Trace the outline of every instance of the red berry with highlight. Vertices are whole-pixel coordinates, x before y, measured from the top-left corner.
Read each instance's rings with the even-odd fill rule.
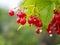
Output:
[[[60,16],[58,15],[55,16],[56,21],[60,20]]]
[[[26,17],[26,14],[22,12],[18,12],[17,15],[18,17],[22,18]]]
[[[36,18],[33,19],[33,24],[37,25],[35,24],[39,23],[39,20]]]
[[[60,25],[60,21],[56,21],[56,24],[59,25]]]
[[[56,32],[59,36],[60,34],[60,30],[57,30]]]
[[[10,16],[14,16],[14,11],[12,10],[10,10],[9,13]]]
[[[39,34],[40,34],[40,30],[38,29],[36,29],[36,33]]]
[[[42,27],[43,25],[41,21],[40,22],[39,20],[38,27]]]
[[[20,21],[21,25],[24,25],[26,23],[26,19],[24,18],[23,17]]]
[[[17,21],[18,25],[20,22],[20,18],[18,17],[16,21]]]
[[[47,31],[49,34],[52,34],[53,30],[52,32],[52,28],[48,28]]]
[[[28,19],[28,23],[31,24],[33,23],[33,18],[31,17]]]

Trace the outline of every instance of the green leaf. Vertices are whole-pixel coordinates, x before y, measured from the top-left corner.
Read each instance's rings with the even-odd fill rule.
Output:
[[[48,5],[48,6],[44,8],[44,9],[40,11],[40,19],[42,20],[43,24],[43,30],[47,30],[46,29],[51,21],[54,15],[53,14],[53,9],[54,9],[53,5]]]
[[[39,16],[40,20],[42,20],[43,23],[43,30],[46,30],[46,29],[54,16],[53,14],[53,11],[55,7],[55,5],[54,5],[56,2],[59,3],[59,0],[57,1],[57,0],[24,0],[24,4],[21,4],[22,7],[29,7],[27,8],[28,10],[26,11],[26,14],[27,14],[27,20],[30,16],[32,12],[32,16],[35,13],[38,16]],[[35,8],[35,12],[34,12],[34,10],[33,10],[34,7],[37,7]],[[33,5],[33,6],[30,6],[30,5]],[[39,14],[41,14],[39,15]],[[36,8],[37,8],[37,9]],[[37,14],[36,13],[37,13]]]

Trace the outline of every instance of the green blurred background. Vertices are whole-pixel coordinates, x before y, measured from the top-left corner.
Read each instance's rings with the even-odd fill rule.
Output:
[[[53,36],[52,38],[48,36],[46,33],[43,33],[38,35],[35,33],[36,27],[33,26],[29,26],[28,24],[21,28],[18,32],[17,30],[20,25],[16,23],[16,18],[18,17],[15,15],[12,17],[8,15],[8,12],[10,9],[12,9],[12,6],[15,6],[15,3],[18,1],[19,3],[17,3],[17,6],[20,5],[21,2],[20,2],[20,0],[16,0],[16,1],[15,0],[9,0],[7,1],[7,0],[2,0],[0,1],[0,45],[40,45],[40,42],[43,40],[43,38],[47,41],[48,44],[48,41],[51,41],[51,42],[49,42],[49,43],[52,43],[53,44],[54,43],[54,44],[60,45],[60,36],[56,36],[55,37]],[[6,5],[8,5],[8,7]],[[52,39],[54,40],[52,41]],[[10,5],[10,4],[12,4]],[[44,37],[44,36],[46,36]],[[47,40],[49,40],[47,41]],[[14,4],[14,5],[13,5]]]
[[[40,37],[39,37],[40,35],[35,34],[35,30],[36,28],[33,26],[30,27],[30,26],[25,26],[22,28],[18,32],[17,29],[20,25],[16,23],[16,19],[17,18],[16,15],[12,17],[11,17],[8,15],[9,8],[8,7],[5,7],[5,5],[3,4],[3,7],[2,4],[0,4],[0,45],[38,45],[39,42],[39,39]],[[18,4],[19,5],[19,4]],[[2,7],[1,6],[2,6]]]

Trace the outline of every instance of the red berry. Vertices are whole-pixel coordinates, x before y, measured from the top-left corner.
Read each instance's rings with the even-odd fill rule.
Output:
[[[55,26],[56,27],[58,28],[59,25],[56,21]]]
[[[42,27],[43,25],[41,21],[40,22],[39,20],[38,27]]]
[[[36,29],[36,33],[39,34],[40,32],[40,30],[38,29]]]
[[[52,34],[53,30],[52,32],[52,28],[48,28],[47,31],[49,34]]]
[[[31,17],[28,19],[28,23],[31,24],[33,23],[33,18]]]
[[[23,17],[20,21],[20,22],[23,26],[26,22],[26,19],[24,18]]]
[[[20,22],[20,18],[18,17],[16,21],[17,21],[18,25]]]
[[[38,19],[34,18],[33,20],[33,24],[36,24],[40,21]]]
[[[59,25],[60,25],[60,21],[56,21],[56,24]]]
[[[52,30],[52,29],[53,28],[49,27],[48,26],[47,31]]]
[[[56,32],[59,36],[60,34],[60,30],[57,30]]]
[[[58,15],[55,16],[56,21],[60,20],[60,16]]]
[[[10,10],[9,13],[10,16],[14,16],[14,11],[12,10]]]
[[[47,32],[50,34],[52,34],[52,30],[51,30]]]
[[[26,14],[22,12],[18,12],[17,15],[18,17],[22,18],[26,17]]]
[[[59,24],[57,24],[56,22],[54,29],[56,32],[58,29]]]
[[[59,29],[56,27],[54,27],[54,31],[57,31]]]

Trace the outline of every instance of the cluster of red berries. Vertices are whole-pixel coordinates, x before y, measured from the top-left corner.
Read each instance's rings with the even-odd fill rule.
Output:
[[[39,28],[36,30],[36,33],[38,34],[43,30],[40,29],[42,26],[43,25],[41,20],[38,20],[40,19],[36,16],[30,16],[28,20],[29,25],[33,24],[34,25]],[[16,21],[17,21],[18,24],[24,25],[26,22],[26,13],[20,11],[18,12],[17,13],[17,17],[18,17]],[[14,11],[12,10],[10,10],[9,13],[10,16],[14,16]]]
[[[26,22],[26,14],[22,12],[18,11],[20,12],[17,12],[17,17],[18,17],[16,21],[17,21],[18,24],[24,25]],[[14,11],[12,10],[10,10],[9,13],[10,16],[14,16]]]
[[[17,12],[17,17],[18,15],[17,22],[17,23],[21,23],[19,24],[24,25],[26,22],[26,14],[22,12]]]
[[[36,26],[36,27],[40,27],[37,29],[36,30],[37,35],[38,34],[43,31],[41,29],[41,28],[43,25],[41,20],[38,20],[40,19],[36,16],[30,16],[29,20],[28,18],[28,23],[31,25],[32,24]]]
[[[32,24],[38,27],[42,27],[42,21],[37,18],[39,17],[35,16],[30,16],[29,20],[28,18],[28,23],[31,24]]]
[[[52,35],[54,30],[59,36],[60,34],[60,12],[56,10],[54,10],[55,17],[54,15],[54,17],[48,26],[47,31],[48,32],[51,37]],[[38,35],[41,31],[42,33],[42,29],[41,29],[43,25],[42,22],[36,15],[34,16],[31,15],[28,20],[29,25],[35,25],[35,26],[39,28],[37,30],[36,28],[36,32]],[[18,17],[16,21],[17,21],[18,24],[24,25],[26,22],[26,13],[20,11],[18,12],[17,13],[17,17]],[[10,10],[9,13],[10,16],[14,16],[14,11],[12,10]]]
[[[52,36],[54,30],[59,36],[60,34],[60,12],[56,10],[54,10],[55,17],[54,15],[54,17],[50,23],[48,27],[47,32],[50,33],[48,34]]]

